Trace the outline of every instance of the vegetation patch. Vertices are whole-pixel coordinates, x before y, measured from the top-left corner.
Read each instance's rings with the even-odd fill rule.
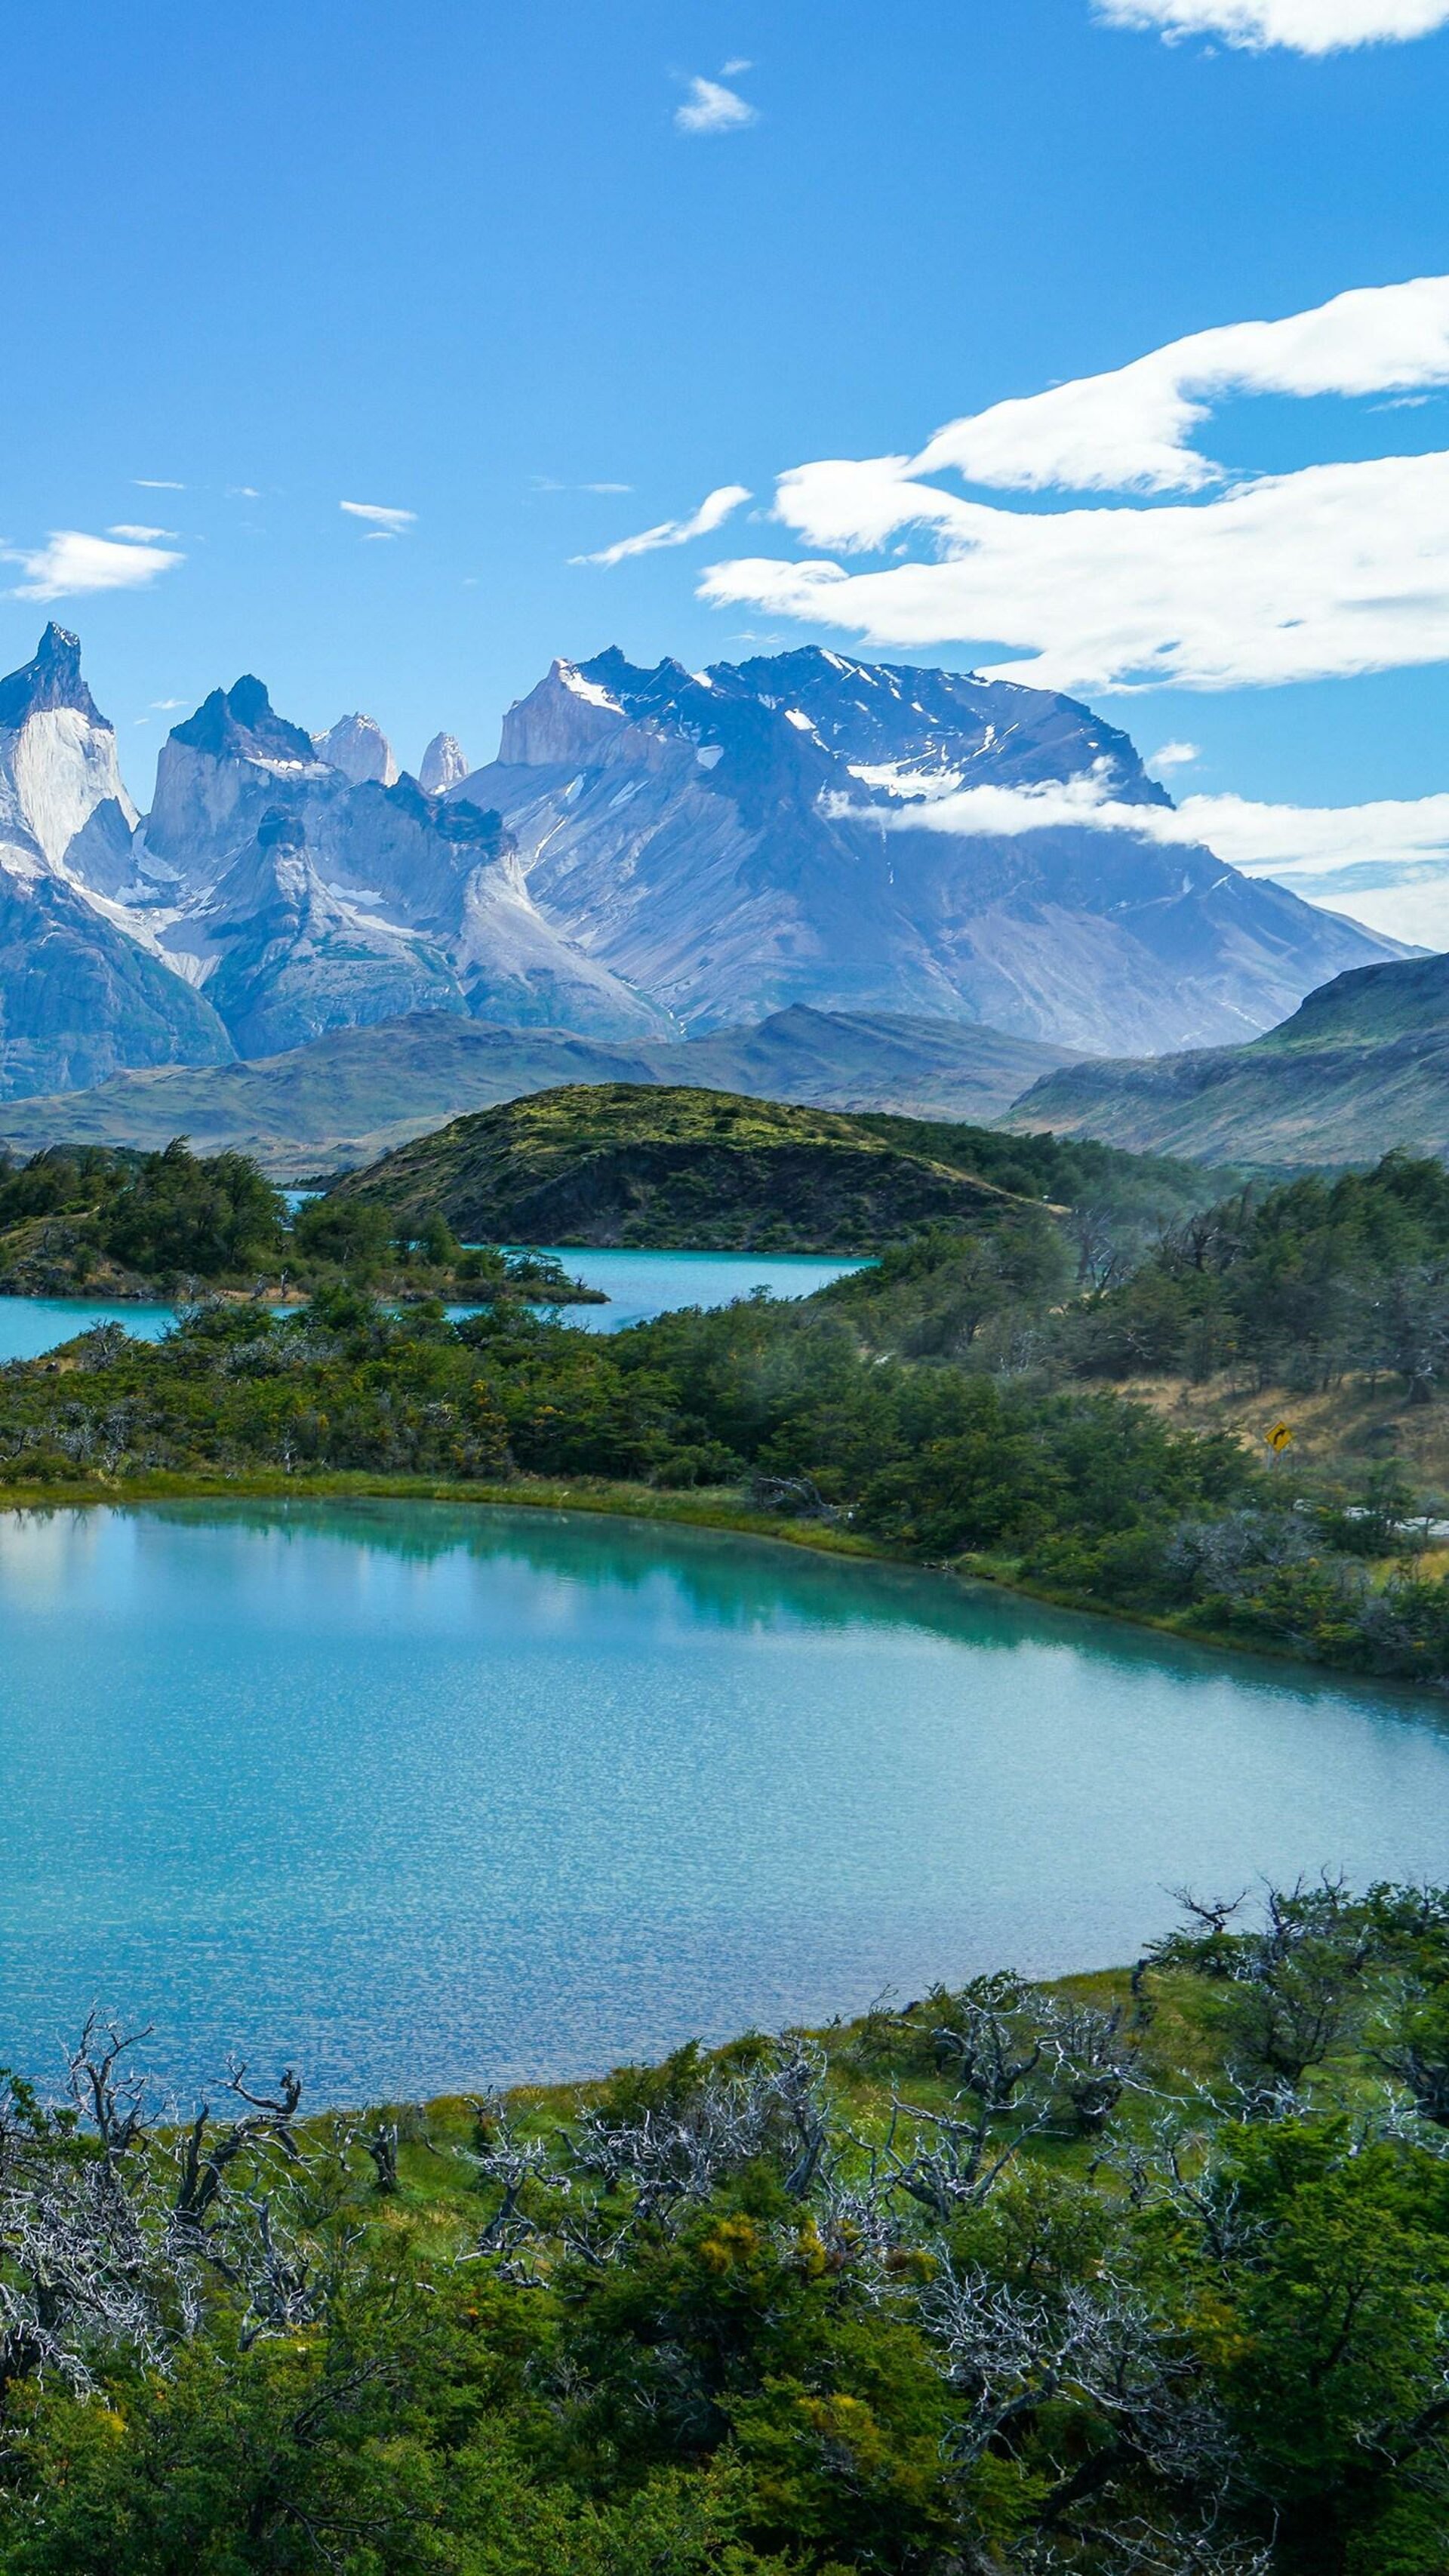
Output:
[[[146,2081],[141,2038],[91,2017],[56,2087],[0,2079],[0,2564],[9,2576],[212,2576],[325,2569],[356,2576],[1144,2576],[1441,2576],[1449,2490],[1443,2315],[1449,2300],[1449,1891],[1320,1881],[1266,1890],[1260,1906],[1188,1898],[1182,1922],[1126,1972],[1037,1984],[1002,1971],[816,2032],[752,2033],[580,2086],[310,2113],[300,2073],[233,2066],[194,2104],[166,2103]]]

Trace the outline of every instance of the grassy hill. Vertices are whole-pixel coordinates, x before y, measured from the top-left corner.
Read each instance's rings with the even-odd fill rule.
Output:
[[[1397,1145],[1417,1154],[1449,1155],[1449,956],[1377,965],[1341,976],[1310,995],[1289,1020],[1242,1048],[1199,1051],[1161,1059],[1084,1062],[1049,1074],[1024,1095],[1006,1121],[1016,1131],[1095,1137],[1126,1149],[1277,1166],[1370,1162]]]
[[[779,1012],[759,1025],[669,1044],[614,1045],[555,1030],[522,1030],[440,1014],[414,1014],[374,1026],[337,1031],[283,1055],[214,1068],[168,1068],[118,1076],[87,1091],[6,1102],[0,1110],[0,1138],[13,1154],[29,1155],[57,1143],[158,1150],[184,1132],[202,1152],[243,1151],[279,1179],[369,1162],[396,1145],[461,1114],[570,1082],[683,1083],[842,1109],[879,1109],[942,1118],[992,1120],[1041,1074],[1073,1060],[1068,1052],[971,1024],[874,1014],[832,1014],[801,1006]]]
[[[615,1083],[567,1086],[456,1120],[434,1135],[415,1140],[340,1184],[333,1196],[375,1202],[421,1226],[436,1211],[465,1239],[712,1249],[864,1251],[938,1223],[968,1224],[1013,1203],[1011,1192],[963,1168],[953,1153],[952,1131],[767,1102],[710,1090]]]

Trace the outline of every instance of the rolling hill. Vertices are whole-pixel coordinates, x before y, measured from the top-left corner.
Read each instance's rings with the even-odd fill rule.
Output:
[[[421,1226],[437,1210],[464,1240],[666,1248],[859,1251],[873,1249],[940,1222],[965,1224],[1019,1203],[1009,1194],[922,1149],[917,1129],[898,1142],[883,1122],[680,1086],[657,1088],[623,1083],[564,1087],[461,1118],[340,1182],[334,1195],[377,1203]]]
[[[1092,1137],[1128,1149],[1228,1162],[1282,1166],[1371,1162],[1396,1145],[1420,1154],[1449,1155],[1449,955],[1376,965],[1341,975],[1311,994],[1284,1023],[1245,1046],[1139,1060],[1100,1060],[1060,1069],[1034,1084],[1004,1122],[1015,1131]]]

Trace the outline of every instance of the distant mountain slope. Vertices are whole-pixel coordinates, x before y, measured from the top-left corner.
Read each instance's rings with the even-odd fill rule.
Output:
[[[450,792],[500,811],[539,907],[573,943],[698,1032],[802,1000],[820,1008],[979,1020],[1014,1035],[1112,1053],[1237,1040],[1271,1024],[1328,975],[1401,951],[1267,883],[1250,882],[1202,848],[1165,848],[1129,829],[1024,828],[1020,791],[1078,781],[1147,811],[1171,801],[1146,774],[1131,741],[1072,699],[948,672],[868,664],[809,648],[692,674],[671,660],[644,671],[615,651],[553,670],[505,719],[500,758]],[[944,796],[984,786],[1016,792],[995,833],[930,829],[922,818]]]
[[[430,1012],[333,1032],[305,1047],[225,1068],[120,1077],[86,1092],[18,1101],[0,1114],[0,1134],[13,1152],[28,1153],[58,1141],[157,1148],[186,1132],[198,1151],[245,1150],[281,1176],[371,1161],[388,1148],[467,1111],[570,1082],[689,1083],[842,1109],[884,1110],[985,1123],[1000,1115],[1037,1075],[1068,1059],[1063,1052],[970,1024],[822,1013],[799,1005],[750,1030],[724,1031],[688,1044],[611,1045],[552,1029],[527,1031]]]
[[[1047,1076],[1024,1094],[1006,1121],[1013,1129],[1093,1136],[1115,1145],[1220,1161],[1339,1164],[1375,1160],[1394,1146],[1449,1157],[1449,956],[1382,964],[1342,975],[1311,995],[1288,1020],[1248,1046],[1139,1061],[1082,1063]]]
[[[337,1195],[377,1203],[420,1227],[439,1210],[463,1240],[697,1248],[865,1250],[878,1247],[935,1222],[964,1222],[1012,1203],[1008,1195],[917,1150],[906,1150],[852,1117],[691,1088],[613,1085],[564,1087],[456,1120],[436,1134],[417,1139],[338,1186]]]

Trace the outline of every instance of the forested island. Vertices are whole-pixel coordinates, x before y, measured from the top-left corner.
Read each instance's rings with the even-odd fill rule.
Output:
[[[369,2576],[1171,2576],[1440,2576],[1449,2517],[1449,2153],[1449,1890],[1317,1880],[1243,1901],[1203,1895],[1131,1971],[1036,1985],[1002,1972],[813,2033],[751,2034],[579,2087],[310,2114],[300,2075],[235,2065],[184,2112],[146,2084],[146,2043],[92,2016],[55,2091],[0,2080],[0,2558],[8,2576],[287,2576],[310,2568]]]
[[[987,1138],[997,1162],[971,1225],[931,1225],[813,1298],[679,1312],[601,1340],[529,1306],[537,1283],[499,1268],[503,1293],[454,1321],[417,1270],[406,1297],[388,1293],[399,1219],[343,1190],[304,1208],[294,1230],[319,1262],[309,1302],[283,1313],[265,1296],[198,1297],[160,1345],[107,1325],[0,1375],[0,1485],[14,1500],[217,1488],[410,1491],[658,1512],[909,1557],[1035,1588],[1056,1601],[1157,1621],[1192,1635],[1301,1654],[1369,1673],[1440,1684],[1449,1676],[1449,1604],[1437,1527],[1447,1469],[1440,1390],[1449,1349],[1449,1179],[1440,1165],[1391,1155],[1373,1173],[1237,1190],[1197,1206],[1182,1169],[1046,1139]],[[1281,1456],[1264,1443],[1268,1429],[1291,1435]],[[426,1247],[431,1218],[403,1220]]]
[[[86,1146],[48,1148],[14,1167],[0,1161],[0,1295],[64,1297],[82,1293],[114,1300],[192,1298],[199,1292],[299,1302],[317,1285],[345,1276],[382,1294],[433,1294],[570,1303],[604,1302],[600,1292],[570,1280],[556,1259],[461,1245],[436,1209],[410,1227],[376,1206],[315,1197],[291,1214],[286,1197],[248,1158],[231,1152],[198,1159],[180,1137],[155,1154]]]

